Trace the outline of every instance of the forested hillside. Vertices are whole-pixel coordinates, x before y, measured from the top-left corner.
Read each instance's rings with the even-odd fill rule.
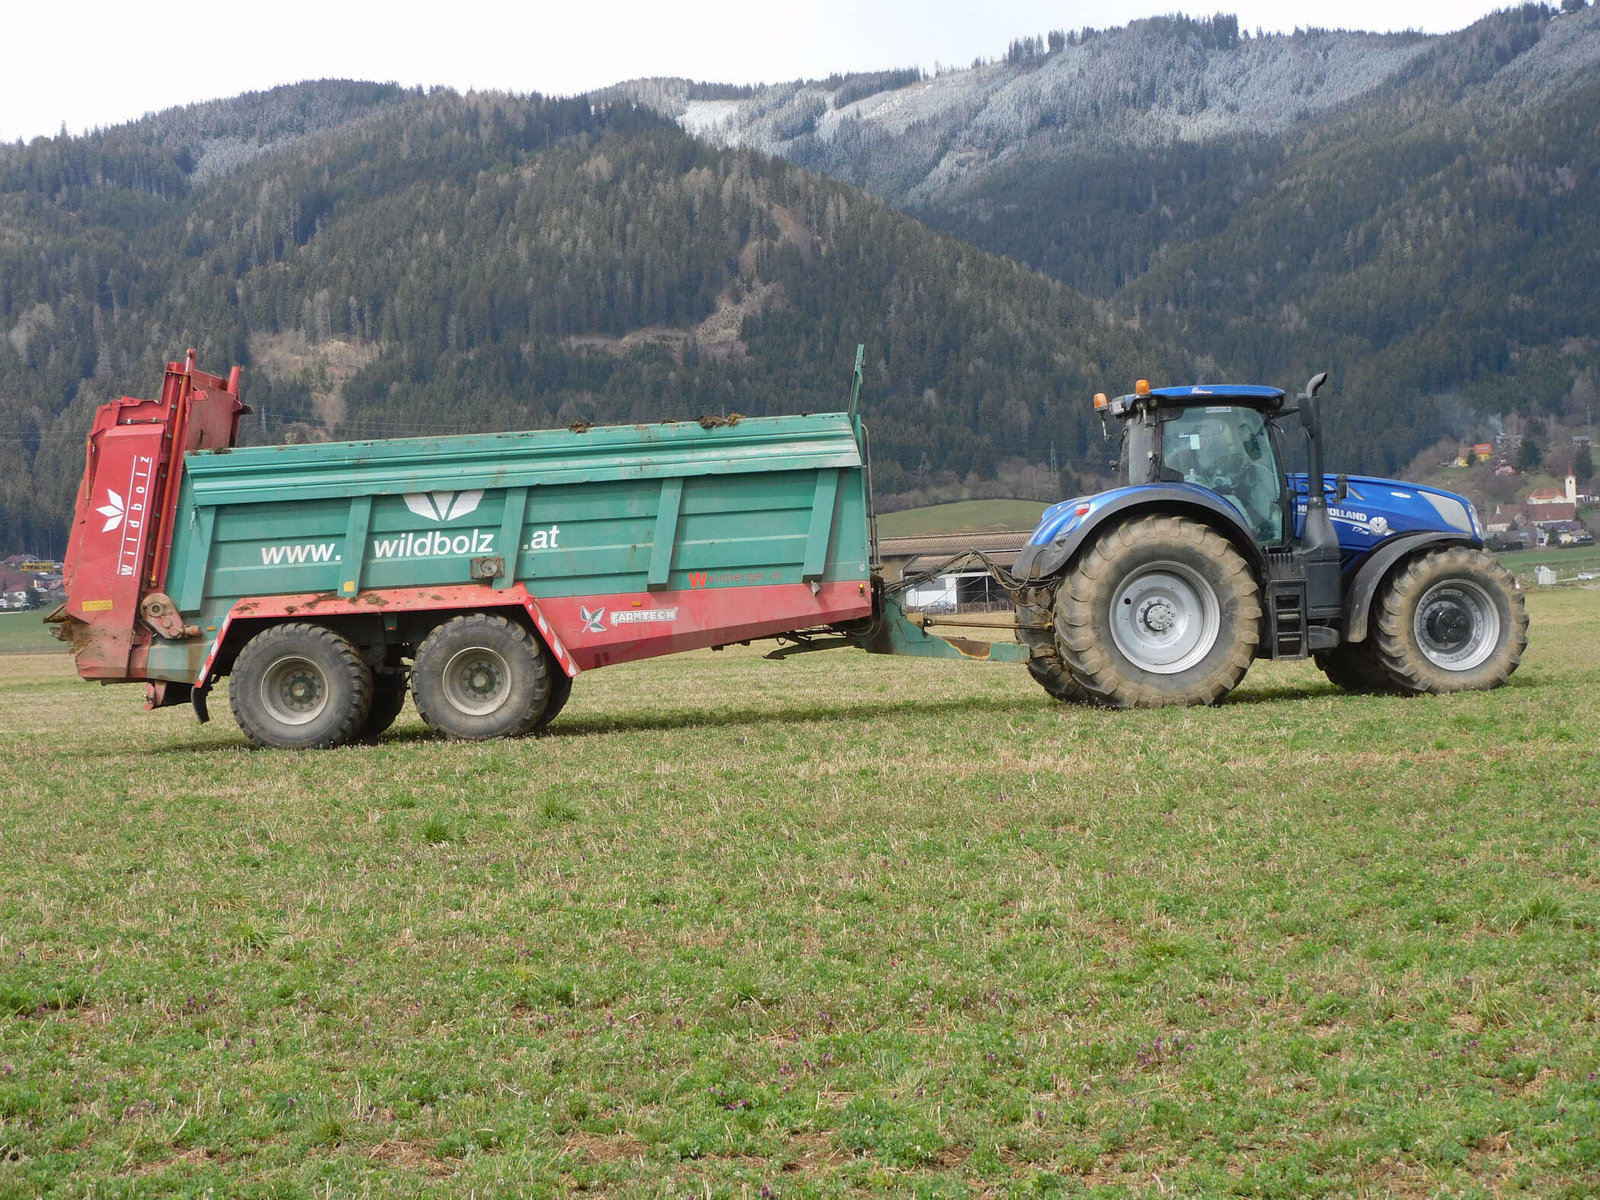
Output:
[[[869,188],[935,227],[1057,277],[1234,377],[1292,385],[1316,369],[1330,369],[1345,401],[1334,406],[1342,462],[1393,472],[1442,436],[1484,433],[1509,414],[1582,415],[1600,380],[1600,341],[1591,316],[1600,302],[1600,12],[1569,2],[1570,13],[1524,4],[1443,37],[1311,31],[1254,38],[1232,18],[1156,18],[1111,31],[1059,31],[1015,42],[1005,60],[931,78],[903,79],[862,95],[834,81],[787,84],[736,97],[670,80],[639,81],[624,88],[716,141],[768,149]]]
[[[0,546],[30,544],[66,526],[89,414],[109,396],[153,393],[162,363],[192,345],[211,370],[244,363],[253,438],[399,435],[732,413],[810,412],[843,405],[855,343],[869,345],[866,399],[879,488],[888,494],[958,476],[992,477],[1005,459],[1080,465],[1104,454],[1086,399],[1110,380],[1188,371],[1187,356],[1110,320],[1102,308],[1037,274],[930,231],[859,191],[754,152],[713,148],[633,103],[473,96],[325,83],[162,116],[102,134],[0,148]]]
[[[380,436],[829,408],[841,404],[856,342],[869,346],[866,397],[881,497],[954,499],[962,481],[989,481],[988,493],[1051,494],[1104,463],[1105,449],[1084,398],[1134,380],[1238,379],[1293,387],[1316,369],[1332,371],[1338,466],[1395,473],[1443,438],[1488,436],[1503,420],[1538,417],[1551,455],[1572,455],[1561,423],[1600,406],[1600,137],[1600,13],[1527,5],[1444,37],[1306,31],[1254,38],[1231,17],[1149,19],[1115,31],[1051,31],[1015,42],[1004,60],[930,78],[910,68],[758,88],[651,79],[564,101],[323,80],[164,113],[112,130],[0,147],[0,548],[32,546],[65,530],[90,412],[109,396],[151,393],[163,362],[196,345],[206,367],[244,364],[256,440]]]

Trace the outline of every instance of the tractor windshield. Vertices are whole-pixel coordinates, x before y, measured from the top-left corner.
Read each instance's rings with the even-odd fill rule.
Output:
[[[1283,538],[1283,477],[1261,413],[1257,409],[1235,405],[1180,408],[1164,421],[1162,442],[1163,478],[1181,479],[1213,490],[1238,509],[1262,545],[1275,545]]]

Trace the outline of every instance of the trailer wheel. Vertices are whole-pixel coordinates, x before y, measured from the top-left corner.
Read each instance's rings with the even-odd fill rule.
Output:
[[[566,675],[564,671],[546,656],[546,669],[551,681],[551,690],[543,712],[526,732],[537,733],[546,728],[564,708],[570,697],[572,689],[572,678]]]
[[[1259,588],[1244,558],[1224,537],[1203,523],[1177,515],[1157,515],[1128,519],[1097,539],[1058,586],[1055,605],[1055,633],[1062,661],[1077,683],[1097,702],[1118,708],[1216,703],[1242,680],[1255,654],[1260,634]]]
[[[454,617],[434,629],[416,650],[412,674],[413,699],[423,720],[437,732],[453,739],[470,740],[519,736],[532,731],[546,711],[552,692],[552,680],[543,649],[523,627],[495,614],[475,613]]]
[[[374,740],[390,727],[402,711],[409,688],[409,676],[405,670],[380,669],[373,672],[373,697],[370,712],[356,735],[359,740]]]
[[[373,702],[372,672],[352,643],[332,629],[305,623],[285,623],[268,628],[247,642],[234,664],[230,682],[230,704],[239,728],[258,746],[285,749],[327,748],[353,740],[367,719]]]
[[[1376,658],[1373,641],[1369,640],[1358,643],[1344,643],[1331,650],[1316,652],[1313,657],[1316,665],[1333,684],[1350,693],[1361,694],[1392,692],[1396,690]]]
[[[1423,554],[1411,560],[1388,585],[1378,604],[1374,644],[1377,659],[1395,689],[1413,694],[1490,689],[1504,684],[1519,664],[1527,642],[1528,619],[1522,597],[1509,573],[1485,551],[1453,546]]]

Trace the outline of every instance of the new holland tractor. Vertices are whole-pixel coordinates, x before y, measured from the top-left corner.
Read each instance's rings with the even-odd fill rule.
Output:
[[[1095,408],[1121,423],[1120,487],[1050,507],[1014,566],[1020,640],[1029,648],[1029,671],[1058,699],[1117,707],[1213,704],[1239,684],[1254,659],[1313,659],[1330,680],[1348,690],[1415,694],[1493,688],[1507,681],[1526,647],[1528,620],[1516,581],[1483,547],[1479,517],[1464,496],[1380,477],[1325,476],[1316,396],[1326,373],[1315,376],[1290,408],[1283,390],[1260,386],[1152,387],[1143,380],[1129,396],[1095,396]],[[1286,452],[1295,436],[1306,439],[1307,473],[1286,472]]]

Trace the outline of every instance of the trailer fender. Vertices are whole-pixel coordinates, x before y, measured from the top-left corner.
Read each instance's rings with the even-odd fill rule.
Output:
[[[1422,531],[1399,535],[1380,545],[1367,556],[1345,587],[1345,642],[1366,641],[1372,604],[1383,581],[1403,559],[1424,548],[1443,545],[1482,546],[1478,542],[1459,533],[1436,531]]]
[[[239,620],[282,619],[315,620],[328,617],[421,612],[451,613],[522,607],[567,678],[571,678],[581,670],[536,601],[520,583],[509,588],[490,592],[477,585],[472,585],[374,591],[347,598],[330,593],[245,598],[237,601],[225,616],[209,648],[201,668],[192,685],[197,691],[209,688],[220,651],[226,646],[231,628]]]
[[[1027,581],[1042,581],[1060,572],[1109,522],[1152,510],[1190,515],[1211,525],[1236,545],[1260,578],[1266,565],[1260,547],[1239,513],[1228,502],[1194,487],[1155,484],[1126,489],[1125,493],[1097,507],[1084,500],[1086,521],[1070,523],[1055,539],[1045,544],[1024,546],[1013,567],[1013,574]]]

